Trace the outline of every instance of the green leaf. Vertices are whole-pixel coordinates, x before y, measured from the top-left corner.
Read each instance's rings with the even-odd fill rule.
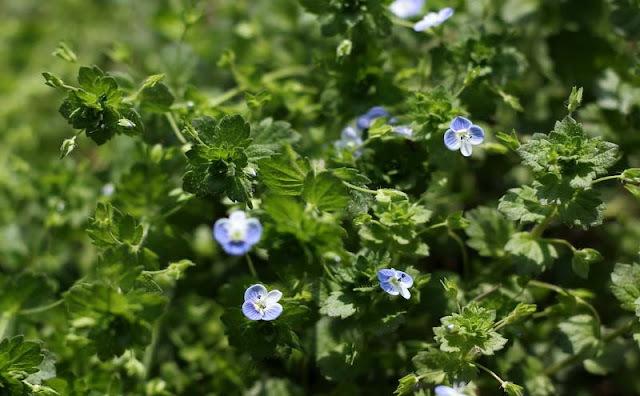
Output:
[[[640,201],[640,186],[632,185],[625,185],[624,187],[637,199]]]
[[[506,381],[501,385],[505,392],[510,396],[524,396],[524,389],[523,387],[508,381]]]
[[[290,123],[283,121],[275,121],[271,118],[267,118],[260,121],[253,129],[253,144],[260,145],[275,151],[279,151],[287,144],[293,144],[299,141],[301,137],[299,133],[292,129]]]
[[[302,197],[308,204],[312,205],[321,211],[335,211],[343,209],[349,203],[349,197],[344,186],[339,178],[328,172],[323,172],[316,175],[310,173],[305,179],[302,193]]]
[[[322,303],[320,307],[320,313],[332,317],[346,318],[356,313],[355,303],[352,298],[340,291],[333,291]]]
[[[502,132],[498,132],[496,135],[496,139],[513,151],[516,151],[520,146],[520,142],[518,138],[515,130],[512,130],[511,134],[507,134]]]
[[[256,110],[261,108],[268,104],[272,100],[272,96],[270,92],[266,90],[263,90],[255,94],[252,94],[248,92],[245,92],[245,100],[248,107],[252,110]]]
[[[576,190],[571,200],[565,202],[558,206],[558,211],[564,223],[572,227],[576,226],[585,229],[598,225],[602,223],[603,212],[605,207],[604,203],[600,200],[598,191],[591,189],[586,190]]]
[[[65,139],[63,142],[60,148],[60,159],[62,159],[69,155],[77,146],[76,143],[76,136],[71,137],[73,138]]]
[[[124,244],[135,246],[141,243],[143,235],[143,227],[137,223],[135,219],[129,214],[124,215],[109,203],[103,203],[101,202],[97,205],[94,217],[90,219],[90,223],[87,232],[95,246],[103,249]]]
[[[168,86],[163,83],[156,81],[150,84],[148,79],[139,95],[142,109],[152,112],[159,113],[163,113],[168,112],[175,99]]]
[[[301,195],[305,180],[309,171],[308,166],[306,162],[295,158],[287,153],[287,154],[258,161],[259,171],[261,179],[268,188],[275,193],[283,195]]]
[[[411,373],[402,378],[398,380],[399,384],[393,394],[400,396],[412,394],[415,390],[415,386],[418,382],[417,376],[413,373]]]
[[[630,168],[622,172],[621,177],[621,178],[624,182],[629,183],[640,184],[640,168]]]
[[[514,232],[514,227],[512,222],[504,218],[501,213],[495,209],[487,207],[479,207],[466,213],[466,217],[469,222],[469,226],[464,230],[470,239],[466,243],[478,252],[481,256],[490,257],[501,257],[505,255],[504,248]]]
[[[572,267],[574,272],[579,276],[585,279],[589,278],[588,277],[589,269],[592,264],[597,264],[603,260],[602,256],[597,250],[589,248],[585,248],[574,252],[572,260]]]
[[[552,209],[550,206],[541,204],[535,194],[535,192],[529,185],[524,187],[511,189],[501,198],[497,209],[504,214],[509,219],[515,221],[519,221],[523,223],[538,223],[550,216]]]
[[[637,311],[636,301],[640,296],[640,264],[631,264],[615,264],[614,270],[611,275],[612,284],[611,289],[613,293],[620,302],[623,309],[635,312]]]
[[[58,43],[57,48],[53,51],[52,55],[57,57],[68,62],[73,63],[77,62],[77,56],[69,46],[64,41]]]
[[[599,334],[597,321],[590,315],[577,315],[571,317],[558,325],[562,333],[568,338],[571,348],[570,353],[578,355],[584,353],[594,353],[600,343],[599,338],[595,335]]]
[[[513,261],[520,273],[538,273],[543,272],[546,268],[550,267],[558,256],[557,252],[553,244],[539,240],[529,233],[523,232],[514,234],[504,248],[506,252],[511,253]]]
[[[572,113],[579,107],[582,102],[583,94],[583,89],[581,86],[578,90],[578,88],[574,86],[569,97],[567,104],[567,109],[568,109],[570,113]]]
[[[470,221],[466,218],[463,217],[463,212],[461,211],[449,215],[446,220],[447,226],[450,230],[463,229],[467,229],[470,225]]]
[[[12,338],[7,338],[0,342],[0,373],[3,375],[8,375],[12,373],[18,374],[20,372],[31,374],[35,373],[39,371],[39,365],[43,362],[44,356],[41,352],[41,348],[38,343],[30,341],[24,341],[24,336],[20,335]]]
[[[492,330],[495,324],[496,312],[480,306],[477,303],[473,302],[463,308],[461,313],[454,313],[441,319],[442,326],[434,328],[435,337],[436,341],[440,343],[440,349],[445,352],[458,352],[466,354],[472,351],[486,355],[492,355],[497,351],[503,348],[507,341],[504,337]]]

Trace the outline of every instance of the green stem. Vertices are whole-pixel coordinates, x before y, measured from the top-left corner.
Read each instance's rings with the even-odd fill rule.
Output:
[[[415,23],[395,17],[391,19],[394,24],[405,27],[413,28],[415,24]]]
[[[572,244],[567,241],[562,239],[548,238],[541,238],[538,240],[545,242],[550,243],[563,245],[567,247],[573,252],[575,253],[577,250]]]
[[[578,304],[582,305],[591,311],[594,317],[597,321],[597,325],[596,334],[597,338],[601,338],[601,330],[602,324],[600,316],[595,308],[595,307],[580,297],[572,294],[571,292],[559,286],[544,282],[534,280],[530,280],[528,284],[535,287],[551,290],[559,294],[567,294],[571,296],[575,299]]]
[[[459,97],[464,90],[466,89],[467,85],[465,84],[463,84],[460,88],[454,95],[455,98]]]
[[[478,301],[491,294],[500,289],[503,286],[500,284],[498,285],[493,287],[487,291],[483,293],[482,293],[471,300],[472,302],[474,301]]]
[[[346,186],[351,189],[365,193],[377,195],[379,193],[376,191],[360,187],[344,181],[341,182]]]
[[[0,316],[0,340],[4,338],[5,338],[6,333],[10,323],[12,319],[12,313],[9,311],[5,312],[3,312]]]
[[[539,238],[556,214],[557,210],[557,205],[553,203],[551,213],[540,223],[535,226],[534,227],[531,231],[531,233],[535,238]]]
[[[36,313],[44,312],[48,310],[52,309],[64,303],[64,299],[60,299],[48,305],[44,306],[27,309],[22,310],[18,311],[17,315],[28,315]]]
[[[622,175],[611,175],[613,176],[608,176],[597,179],[592,182],[592,185],[598,183],[609,180],[620,179]]]
[[[332,273],[326,265],[326,264],[323,260],[322,264],[325,271],[330,278],[331,279],[335,282],[339,284],[341,283]]]
[[[462,253],[463,263],[463,272],[467,278],[470,274],[469,259],[467,250],[466,249],[464,242],[456,233],[451,230],[448,230],[448,234],[450,237],[456,241],[460,248]]]
[[[446,221],[444,222],[438,223],[430,226],[420,231],[419,231],[417,235],[421,235],[427,232],[438,228],[445,227],[448,225]]]
[[[181,132],[172,113],[168,111],[165,115],[170,125],[172,130],[177,138],[182,144],[186,144],[188,142],[187,141]]]
[[[256,279],[258,279],[258,276],[256,271],[252,260],[249,254],[245,254],[245,255],[250,272],[252,276]]]
[[[475,362],[472,364],[476,366],[476,367],[481,369],[489,374],[499,382],[501,386],[504,386],[505,382],[505,381],[500,378],[497,374],[488,368],[480,364],[480,363]]]

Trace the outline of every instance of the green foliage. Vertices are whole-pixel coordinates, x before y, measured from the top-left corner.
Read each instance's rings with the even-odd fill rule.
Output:
[[[572,259],[572,267],[575,273],[581,277],[586,279],[588,276],[590,267],[592,264],[596,264],[602,261],[603,259],[602,255],[597,251],[590,248],[585,248],[587,249],[582,249],[575,252]]]
[[[637,306],[636,301],[640,296],[640,264],[634,264],[630,265],[617,263],[611,275],[612,284],[611,285],[611,290],[621,304],[622,308],[631,311],[637,311]]]
[[[470,223],[469,227],[464,230],[469,237],[468,245],[477,251],[481,256],[492,257],[501,257],[505,255],[504,247],[511,237],[514,232],[513,224],[506,219],[496,209],[485,207],[479,207],[468,212],[466,216]]]

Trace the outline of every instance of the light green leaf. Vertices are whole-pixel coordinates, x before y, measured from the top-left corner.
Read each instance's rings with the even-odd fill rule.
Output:
[[[354,301],[347,295],[340,291],[333,291],[328,298],[323,301],[320,307],[320,313],[332,317],[346,318],[356,313],[356,309]]]
[[[612,284],[611,289],[613,293],[620,302],[623,309],[636,312],[636,301],[640,296],[640,264],[635,264],[631,265],[625,264],[616,264],[611,275]]]
[[[598,263],[602,261],[603,259],[602,255],[594,249],[588,248],[575,251],[572,260],[572,267],[574,272],[581,277],[585,279],[589,277],[588,276],[590,265]]]
[[[512,222],[504,218],[501,213],[495,209],[487,207],[479,207],[466,213],[466,217],[469,222],[469,226],[464,230],[469,237],[467,244],[478,252],[481,256],[492,257],[501,257],[505,255],[504,247],[510,239],[515,230]]]
[[[316,175],[310,173],[305,179],[302,193],[302,197],[307,203],[312,205],[320,211],[336,211],[344,208],[349,203],[349,197],[344,186],[339,178],[328,172],[323,172]]]
[[[517,267],[519,272],[524,273],[539,273],[550,267],[558,256],[556,249],[552,244],[537,239],[528,232],[514,234],[505,247],[505,251],[511,254],[513,262]]]

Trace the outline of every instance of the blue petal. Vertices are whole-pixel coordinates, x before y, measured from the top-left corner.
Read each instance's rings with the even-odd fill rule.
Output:
[[[249,251],[252,245],[244,241],[230,241],[226,243],[221,243],[221,246],[226,253],[232,255],[237,255],[235,256],[243,255]]]
[[[459,392],[458,392],[454,389],[448,386],[447,386],[439,385],[441,386],[437,386],[434,390],[437,396],[459,396]]]
[[[389,8],[392,13],[399,18],[411,18],[416,16],[420,14],[424,5],[424,0],[396,0],[391,4]]]
[[[261,313],[257,310],[252,302],[247,301],[243,303],[242,307],[242,311],[243,313],[248,319],[253,320],[261,320],[262,318],[262,313]]]
[[[471,121],[464,117],[458,116],[451,121],[450,128],[454,131],[459,132],[457,131],[465,130],[469,129],[472,125]]]
[[[378,271],[378,279],[382,282],[387,282],[388,280],[396,275],[396,271],[392,269],[382,269]]]
[[[402,271],[396,271],[399,276],[399,283],[405,287],[406,288],[410,288],[413,284],[413,278],[408,274]]]
[[[471,156],[472,152],[472,147],[473,147],[469,140],[470,139],[463,139],[462,141],[460,150],[463,156],[467,157]]]
[[[259,284],[255,284],[246,289],[244,294],[244,298],[245,302],[247,301],[251,302],[255,302],[261,297],[265,298],[268,295],[267,290],[263,285]]]
[[[412,137],[412,128],[411,128],[407,126],[400,126],[393,129],[393,132],[409,137]]]
[[[438,17],[439,23],[442,23],[448,19],[452,16],[453,16],[454,12],[453,8],[448,7],[443,9],[438,12]]]
[[[381,288],[386,292],[392,295],[396,295],[400,294],[400,292],[401,288],[387,281],[381,281],[380,284]]]
[[[460,149],[461,145],[461,139],[457,133],[450,129],[445,132],[444,137],[444,142],[446,147],[450,150],[454,151]]]
[[[387,117],[389,114],[383,107],[379,106],[375,106],[368,110],[367,113],[359,117],[357,121],[357,127],[363,130],[368,129],[371,125],[374,120],[381,117]]]
[[[247,232],[245,240],[249,245],[253,245],[259,242],[262,234],[262,227],[258,219],[250,218],[247,222]]]
[[[229,219],[224,218],[216,221],[214,225],[213,231],[213,235],[216,241],[220,244],[224,244],[229,243],[230,239],[228,232]]]
[[[423,19],[418,22],[414,25],[414,30],[419,32],[430,28],[438,24],[439,24],[438,19],[438,14],[434,12],[429,12],[431,13],[426,14]]]
[[[472,145],[476,145],[481,144],[484,140],[484,132],[482,128],[478,126],[474,125],[470,127],[469,132],[469,140]]]
[[[273,320],[277,318],[283,312],[283,308],[281,304],[277,303],[270,305],[264,310],[264,315],[262,319],[265,320]]]

